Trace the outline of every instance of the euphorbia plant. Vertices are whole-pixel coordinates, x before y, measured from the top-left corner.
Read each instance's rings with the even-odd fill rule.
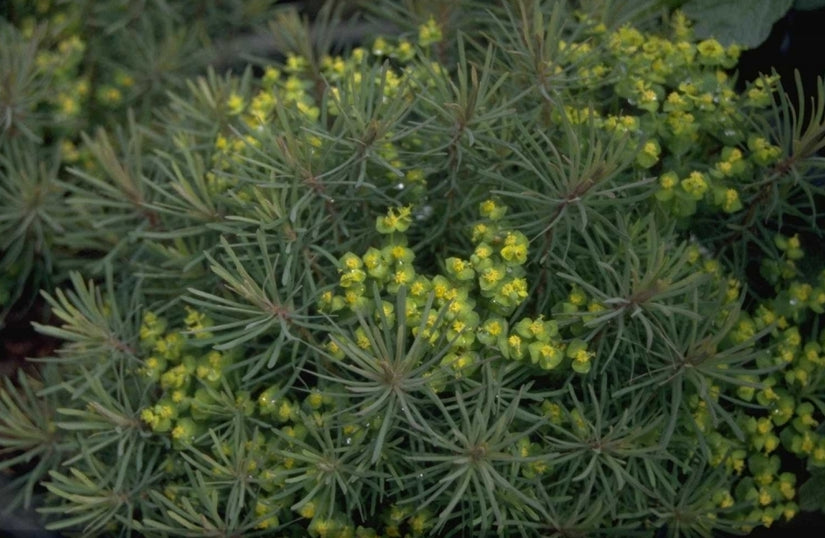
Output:
[[[0,444],[18,475],[13,507],[26,503],[41,484],[47,492],[41,510],[51,528],[79,534],[393,536],[502,534],[536,536],[604,533],[694,535],[742,531],[795,516],[801,482],[825,463],[825,440],[817,428],[823,416],[820,319],[825,303],[825,272],[804,250],[818,238],[824,93],[790,97],[770,74],[736,92],[732,73],[741,49],[696,37],[683,14],[649,5],[630,12],[608,2],[443,2],[431,11],[382,3],[372,13],[390,17],[401,30],[339,54],[322,47],[296,17],[282,15],[273,29],[290,50],[283,61],[235,76],[209,73],[170,97],[153,122],[134,123],[118,142],[105,132],[83,138],[88,157],[72,169],[67,200],[91,245],[114,244],[94,282],[75,272],[70,285],[45,295],[56,320],[37,329],[65,341],[54,357],[41,360],[39,374],[5,382]]]

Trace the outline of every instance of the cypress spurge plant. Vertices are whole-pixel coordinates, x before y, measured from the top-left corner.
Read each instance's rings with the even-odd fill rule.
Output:
[[[736,91],[732,73],[740,48],[695,38],[684,15],[648,4],[629,10],[614,2],[466,2],[403,7],[393,2],[373,4],[369,16],[394,21],[400,31],[340,52],[292,15],[281,14],[271,28],[287,52],[283,60],[225,76],[209,71],[171,94],[150,120],[139,114],[81,137],[84,157],[61,178],[65,231],[92,252],[109,251],[70,276],[66,286],[44,294],[56,321],[36,329],[65,343],[36,370],[4,383],[0,397],[0,466],[15,476],[7,509],[30,505],[38,491],[46,526],[70,535],[255,536],[568,536],[608,534],[694,536],[739,532],[793,518],[801,506],[817,510],[825,454],[821,316],[825,307],[825,272],[812,247],[819,241],[824,89],[809,97],[786,92],[770,73]],[[318,24],[330,24],[340,12],[325,8]],[[3,170],[28,170],[23,156]],[[53,221],[31,221],[32,234]],[[52,178],[47,166],[31,182]]]
[[[152,215],[145,208],[140,174],[149,173],[140,163],[143,127],[137,128],[136,118],[146,122],[171,90],[186,88],[187,78],[203,72],[208,62],[225,63],[226,50],[233,49],[236,33],[255,27],[255,19],[268,19],[277,9],[272,1],[223,3],[220,9],[203,2],[176,5],[141,3],[132,6],[85,1],[69,2],[13,0],[0,6],[0,208],[0,269],[0,329],[11,312],[16,323],[27,317],[40,289],[53,290],[57,284],[67,282],[69,271],[82,268],[87,274],[103,275],[100,258],[117,255],[117,241]],[[105,216],[88,214],[83,207],[66,204],[67,196],[79,186],[67,168],[88,171],[93,160],[105,170],[107,181],[97,181],[94,198],[108,197],[111,211]],[[129,164],[118,162],[122,151],[132,154]],[[133,212],[140,215],[137,220],[129,218]]]

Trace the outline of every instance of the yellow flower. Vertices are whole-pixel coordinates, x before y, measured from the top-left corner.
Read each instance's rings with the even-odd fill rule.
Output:
[[[412,281],[415,276],[413,269],[409,266],[404,266],[396,271],[393,276],[393,283],[394,283],[400,286],[405,285]]]
[[[788,239],[788,248],[791,249],[798,249],[801,247],[801,243],[798,234],[795,234],[789,238]]]
[[[410,42],[402,39],[397,45],[395,49],[391,54],[398,59],[405,62],[411,60],[415,54],[415,50]]]
[[[419,27],[419,45],[422,47],[426,47],[442,40],[443,35],[441,29],[438,25],[433,17],[430,17],[427,22]]]
[[[287,58],[286,67],[287,71],[291,73],[299,72],[305,70],[308,66],[308,61],[304,57],[295,55],[290,53]]]
[[[400,245],[393,245],[389,250],[389,256],[393,261],[399,262],[403,264],[407,264],[413,261],[414,257],[414,252],[410,249],[404,246]]]
[[[262,81],[265,86],[271,88],[274,83],[280,79],[280,71],[274,67],[270,66],[265,69]]]
[[[236,115],[241,113],[245,107],[245,103],[243,97],[233,91],[227,100],[227,105],[230,114]]]
[[[592,353],[587,351],[586,349],[582,349],[577,351],[573,358],[573,360],[579,363],[585,363],[589,361],[592,356]]]
[[[721,64],[725,58],[725,49],[716,39],[710,38],[711,39],[706,39],[697,44],[696,48],[699,55],[699,61],[704,64],[711,65]]]
[[[688,193],[693,199],[700,200],[702,198],[709,187],[704,175],[701,172],[695,171],[690,173],[688,177],[682,180],[680,183],[684,191]]]
[[[359,348],[364,349],[370,349],[371,345],[369,340],[365,333],[359,329],[356,332],[356,344]]]
[[[724,509],[730,507],[734,505],[734,500],[732,496],[729,492],[724,492],[723,496],[719,502],[719,507]]]
[[[298,513],[305,518],[310,519],[315,516],[316,509],[315,502],[309,501],[303,505],[298,509]]]
[[[507,341],[508,351],[509,358],[515,359],[517,360],[522,358],[523,354],[522,341],[521,337],[516,334],[513,334],[508,337]]]
[[[295,411],[293,407],[287,400],[283,400],[278,408],[277,413],[278,418],[282,421],[286,421],[294,418],[295,414]]]
[[[482,273],[481,278],[482,289],[493,287],[495,285],[504,277],[504,273],[494,267],[490,267]]]
[[[427,281],[422,279],[416,279],[410,287],[410,295],[413,297],[423,297],[427,292],[429,288]]]
[[[320,109],[302,100],[301,100],[296,103],[296,106],[299,112],[311,120],[317,120],[320,114]]]
[[[499,298],[503,298],[508,301],[513,301],[519,303],[527,297],[527,282],[522,278],[517,278],[507,282],[501,286],[498,295]]]
[[[782,154],[782,150],[777,146],[772,145],[766,138],[755,136],[748,139],[748,146],[752,153],[751,157],[755,163],[761,166],[766,166],[771,164],[778,160]]]
[[[656,140],[648,140],[643,146],[636,158],[637,163],[644,168],[649,168],[658,162],[660,154],[661,148],[659,144]]]
[[[668,172],[660,176],[659,183],[662,188],[667,190],[671,189],[677,185],[678,181],[678,177],[675,172]]]
[[[500,335],[503,329],[499,321],[495,320],[492,323],[488,324],[485,328],[491,335],[496,336]]]
[[[411,207],[408,206],[396,208],[390,208],[388,212],[385,216],[379,216],[376,221],[376,229],[379,233],[386,234],[397,232],[403,232],[407,230],[412,222]]]
[[[488,244],[483,243],[478,245],[474,251],[472,258],[473,262],[477,265],[490,257],[492,253],[492,249]]]
[[[527,253],[527,239],[520,232],[516,233],[507,233],[504,246],[501,250],[500,253],[503,259],[520,265],[526,263]]]
[[[375,55],[381,55],[388,54],[390,49],[389,45],[384,38],[379,36],[374,42],[372,48],[372,53]]]
[[[740,200],[739,195],[737,190],[733,188],[729,188],[725,190],[724,201],[722,205],[723,211],[730,213],[740,210],[742,208],[742,204]]]
[[[769,433],[772,429],[772,423],[769,417],[761,417],[757,422],[757,432],[763,435]]]
[[[574,305],[579,306],[583,305],[587,300],[586,296],[582,290],[578,288],[573,288],[568,296],[568,302]]]
[[[155,429],[161,418],[155,414],[150,408],[142,409],[140,416],[142,421],[149,425],[153,429]]]
[[[76,100],[71,97],[65,95],[61,95],[58,99],[61,108],[61,112],[66,116],[73,116],[79,112],[80,108],[79,104]]]
[[[545,369],[553,369],[560,363],[564,355],[560,347],[552,343],[535,342],[528,346],[532,362],[540,366]]]
[[[491,220],[497,220],[504,216],[507,210],[506,206],[500,205],[494,200],[489,199],[482,202],[479,207],[479,211],[482,216],[490,219]]]
[[[812,451],[812,456],[815,462],[820,463],[825,462],[825,447],[820,445]]]

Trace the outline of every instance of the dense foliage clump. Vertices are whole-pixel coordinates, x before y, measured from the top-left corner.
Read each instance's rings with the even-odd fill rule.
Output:
[[[410,6],[384,1],[368,12],[394,24],[393,31],[348,48],[327,38],[345,11],[323,8],[312,29],[291,10],[260,3],[283,58],[221,76],[214,71],[168,86],[106,61],[102,42],[68,5],[37,5],[52,22],[36,27],[23,15],[1,27],[3,69],[29,75],[20,91],[0,94],[5,113],[0,162],[3,305],[26,303],[25,290],[43,286],[52,317],[34,326],[63,343],[53,356],[39,359],[37,371],[6,380],[0,393],[0,467],[13,473],[11,511],[43,493],[39,508],[49,527],[71,534],[393,536],[463,535],[565,536],[597,533],[695,535],[744,531],[793,518],[801,507],[820,510],[825,448],[823,432],[825,272],[814,248],[819,240],[825,96],[789,95],[770,73],[737,90],[733,73],[741,48],[695,35],[685,15],[652,1],[629,9],[613,2],[466,2]],[[193,34],[205,45],[221,28],[199,21]],[[153,15],[148,8],[122,24],[140,31]]]

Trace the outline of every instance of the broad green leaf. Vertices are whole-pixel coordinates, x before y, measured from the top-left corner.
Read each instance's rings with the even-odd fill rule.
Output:
[[[767,39],[775,22],[784,16],[791,7],[795,0],[690,0],[683,5],[682,9],[687,16],[695,21],[695,33],[700,38],[715,38],[724,45],[737,44],[745,48],[755,48]]]
[[[825,0],[796,0],[793,5],[794,9],[802,11],[815,10],[825,8]]]
[[[817,511],[825,509],[825,472],[820,471],[812,473],[812,475],[799,489],[799,503],[800,509],[807,511]]]

